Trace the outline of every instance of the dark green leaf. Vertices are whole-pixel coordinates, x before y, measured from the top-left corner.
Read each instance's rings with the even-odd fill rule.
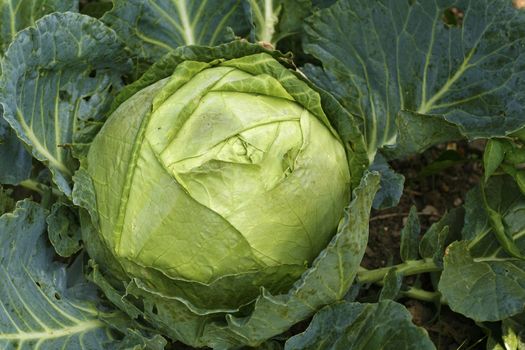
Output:
[[[462,138],[462,136],[453,124],[434,115],[427,115],[406,111],[400,111],[397,115],[395,122],[397,132],[396,145],[385,145],[383,152],[388,158],[400,158],[410,154],[419,153],[436,144],[446,142],[452,140],[457,140]]]
[[[51,12],[76,11],[78,6],[77,1],[69,0],[13,0],[0,2],[0,54],[3,54],[18,32],[26,27],[34,25],[35,20]],[[0,183],[7,184],[17,184],[24,179],[28,178],[31,170],[31,155],[25,149],[13,130],[9,126],[5,120],[0,116],[0,164],[6,164],[10,165],[0,167]]]
[[[524,168],[525,166],[525,144],[518,144],[518,142],[514,142],[516,143],[511,143],[505,153],[505,163],[513,166],[518,169],[519,167]]]
[[[505,158],[505,154],[509,148],[508,141],[504,140],[496,139],[490,139],[487,143],[484,153],[483,157],[484,169],[485,169],[484,176],[485,182],[494,173],[501,164]]]
[[[525,260],[514,257],[500,244],[483,203],[483,197],[480,189],[476,188],[468,193],[465,205],[466,212],[465,223],[462,233],[464,241],[454,243],[447,248],[444,261],[444,269],[439,285],[439,289],[452,309],[478,321],[492,321],[501,320],[524,311],[523,306],[525,302]],[[522,255],[525,251],[525,199],[510,176],[493,176],[488,181],[485,192],[493,211],[499,215],[507,237]]]
[[[302,33],[302,27],[304,22],[304,18],[310,15],[312,11],[312,0],[278,0],[270,2],[261,0],[248,0],[247,13],[253,26],[251,37],[256,41],[260,41],[271,44],[275,46],[281,39]]]
[[[457,151],[451,150],[446,150],[439,155],[437,159],[433,160],[430,164],[427,165],[420,171],[419,176],[423,177],[438,174],[449,168],[463,163],[468,161],[460,155]]]
[[[525,49],[525,12],[517,10],[506,0],[440,0],[436,1],[416,0],[410,1],[388,0],[373,1],[363,0],[342,0],[307,19],[304,49],[322,62],[325,72],[312,74],[312,79],[326,90],[333,91],[346,108],[363,119],[369,152],[373,154],[382,146],[395,144],[397,131],[394,120],[399,111],[405,110],[446,121],[456,126],[461,134],[469,138],[504,136],[524,126],[525,95],[521,87],[524,77]],[[440,142],[457,138],[457,132],[451,132],[448,136],[442,131],[437,139],[435,128],[425,127],[424,129],[412,128],[419,143],[427,139],[424,144],[411,145],[409,135],[397,140],[402,150],[398,154]],[[443,19],[452,6],[464,16],[454,24]],[[307,69],[308,76],[314,69]]]
[[[14,131],[4,119],[0,115],[0,165],[0,184],[17,184],[29,177],[31,169],[31,155],[26,150]]]
[[[125,336],[122,341],[116,349],[119,350],[164,350],[168,342],[161,336],[157,334],[150,337],[145,336],[140,332],[136,330],[127,328],[125,334]]]
[[[113,5],[111,0],[97,0],[93,1],[88,2],[82,7],[80,12],[89,16],[96,18],[101,18],[104,14],[112,9]]]
[[[420,243],[419,250],[421,257],[434,259],[437,263],[442,264],[443,256],[445,251],[445,247],[457,240],[461,239],[461,233],[464,223],[465,210],[462,208],[456,208],[449,212],[436,223],[431,226],[423,236]]]
[[[403,306],[393,301],[382,301],[376,304],[339,303],[328,306],[320,310],[314,317],[310,325],[306,331],[289,339],[286,343],[285,350],[305,350],[366,349],[390,349],[394,350],[405,349],[436,349],[424,329],[415,326],[411,321],[411,316]]]
[[[504,223],[504,218],[502,213],[498,210],[493,209],[492,204],[492,198],[488,197],[485,190],[485,184],[481,182],[480,188],[484,207],[490,223],[495,236],[506,253],[518,259],[525,260],[525,256],[515,241],[513,235],[507,232],[507,228]]]
[[[402,274],[396,272],[395,268],[391,268],[385,276],[383,280],[383,286],[380,295],[379,300],[395,300],[399,294],[402,284],[403,278]]]
[[[2,54],[6,51],[8,46],[14,39],[18,31],[30,26],[34,25],[36,20],[45,15],[54,12],[78,11],[78,1],[72,0],[11,0],[0,2],[0,52]]]
[[[412,206],[408,215],[407,222],[401,231],[400,256],[403,261],[413,260],[417,260],[419,257],[420,229],[421,230],[417,209],[415,206]]]
[[[137,57],[153,62],[175,48],[186,45],[204,45],[211,46],[230,41],[233,39],[228,28],[231,28],[236,35],[244,35],[248,30],[248,24],[245,19],[242,0],[177,1],[157,0],[153,1],[131,0],[115,0],[113,9],[102,17],[102,21],[112,27]]]
[[[11,196],[10,190],[4,190],[0,184],[0,215],[1,215],[14,209],[14,201]]]
[[[45,236],[46,212],[36,204],[26,200],[18,203],[14,212],[0,217],[0,273],[2,282],[0,286],[0,347],[4,349],[46,349],[53,350],[62,348],[94,350],[99,349],[107,349],[114,345],[114,336],[108,327],[99,317],[123,317],[120,313],[103,312],[95,307],[97,294],[93,286],[80,282],[71,286],[65,266],[53,261],[54,251],[47,243]]]
[[[3,75],[0,80],[0,101],[4,110],[4,117],[17,132],[20,138],[30,146],[34,156],[48,165],[60,190],[70,196],[70,179],[77,166],[70,150],[74,132],[83,127],[83,123],[88,120],[98,120],[104,117],[103,113],[107,108],[112,96],[109,92],[112,86],[118,88],[120,83],[120,76],[128,69],[126,56],[122,46],[114,33],[102,23],[90,17],[73,13],[56,13],[37,21],[34,28],[29,28],[19,33],[7,52],[2,64]]]
[[[519,130],[512,134],[513,137],[517,137],[520,141],[525,143],[525,128],[523,128]]]
[[[380,189],[374,199],[373,205],[374,209],[384,209],[393,207],[397,205],[403,192],[404,182],[405,179],[403,175],[396,173],[389,165],[384,157],[379,153],[375,155],[374,163],[370,166],[370,170],[379,172],[381,176]]]
[[[469,241],[460,241],[448,246],[444,261],[444,268],[439,285],[439,290],[447,301],[451,309],[477,321],[498,321],[517,314],[524,311],[525,299],[525,261],[510,257],[504,258],[499,258],[491,256],[481,257],[473,257],[469,249]]]
[[[55,249],[58,254],[63,257],[69,257],[78,252],[82,248],[81,241],[81,231],[77,212],[70,206],[62,203],[55,203],[52,207],[50,215],[46,219],[48,227],[48,232],[49,238]]]
[[[515,180],[519,187],[522,193],[525,194],[525,170],[522,170],[518,171],[515,177]]]

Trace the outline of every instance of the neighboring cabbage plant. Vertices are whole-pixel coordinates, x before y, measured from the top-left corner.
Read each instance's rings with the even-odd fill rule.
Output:
[[[328,94],[317,90],[287,67],[288,58],[253,45],[234,43],[214,48],[185,47],[165,57],[120,95],[109,118],[92,143],[76,178],[75,200],[89,210],[93,226],[85,224],[89,219],[84,215],[84,242],[93,261],[92,278],[113,302],[134,317],[141,316],[170,337],[194,346],[225,348],[259,344],[312,314],[320,307],[343,297],[352,282],[366,242],[366,215],[377,179],[367,176],[370,188],[355,210],[362,216],[356,223],[344,212],[351,198],[351,190],[360,180],[366,160],[363,144],[351,116]]]

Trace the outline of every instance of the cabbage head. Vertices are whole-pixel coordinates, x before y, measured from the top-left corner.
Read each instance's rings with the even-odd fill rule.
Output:
[[[252,314],[263,296],[285,295],[302,282],[317,258],[335,237],[349,202],[352,183],[352,160],[356,158],[330,120],[349,133],[351,117],[332,98],[330,108],[343,114],[329,117],[323,108],[322,94],[284,65],[284,57],[250,46],[232,55],[230,46],[199,53],[177,53],[165,58],[125,91],[105,124],[92,143],[78,183],[91,193],[91,217],[95,225],[84,237],[93,262],[93,279],[117,305],[134,317],[139,315],[171,337],[191,345],[229,348],[245,344],[257,345],[270,336],[276,335],[315,310],[304,310],[292,320],[288,319],[266,336],[240,336],[228,324],[233,318]],[[362,255],[361,248],[351,247],[350,251],[359,261]],[[351,283],[356,265],[352,267],[348,277]]]

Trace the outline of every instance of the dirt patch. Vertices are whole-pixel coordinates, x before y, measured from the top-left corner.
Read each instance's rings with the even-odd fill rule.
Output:
[[[405,176],[405,187],[399,205],[394,208],[378,211],[374,210],[371,215],[369,243],[361,266],[371,269],[402,263],[399,253],[400,245],[400,233],[407,219],[411,207],[415,206],[419,215],[422,234],[448,211],[464,204],[467,192],[479,182],[482,175],[482,156],[483,144],[461,142],[434,147],[419,155],[414,156],[402,161],[391,162],[393,169]],[[447,307],[409,299],[398,300],[403,303],[412,314],[414,323],[425,328],[436,345],[440,349],[474,348],[483,347],[484,335],[473,321],[453,312]],[[379,287],[371,286],[370,289],[361,293],[359,300],[374,301],[380,291]],[[432,285],[429,274],[418,277],[423,289],[432,290]],[[414,277],[405,278],[405,283],[410,284]]]

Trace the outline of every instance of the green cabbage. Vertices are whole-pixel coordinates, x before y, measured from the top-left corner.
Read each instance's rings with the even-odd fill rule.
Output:
[[[332,237],[349,199],[350,176],[344,149],[337,135],[323,121],[323,115],[318,117],[294,99],[279,81],[261,69],[279,64],[271,56],[262,53],[237,59],[207,63],[191,61],[181,62],[172,75],[140,91],[122,104],[111,116],[92,144],[88,157],[88,171],[94,181],[102,239],[130,274],[155,284],[142,268],[158,270],[168,279],[181,279],[210,284],[217,279],[238,274],[268,271],[261,281],[265,286],[272,281],[277,270],[294,271],[293,280],[311,263]],[[296,84],[307,85],[289,72],[285,78]]]
[[[195,346],[228,347],[241,344],[255,345],[306,317],[322,305],[341,298],[349,287],[366,243],[361,237],[367,226],[360,219],[354,228],[360,234],[352,239],[350,221],[344,211],[350,200],[350,191],[364,167],[358,168],[359,156],[349,147],[359,145],[360,139],[352,139],[352,118],[328,94],[313,89],[310,84],[282,65],[285,61],[255,46],[236,44],[216,49],[203,49],[206,54],[183,59],[174,55],[160,62],[117,98],[118,104],[92,143],[82,168],[77,174],[74,198],[90,211],[92,225],[83,224],[86,247],[93,260],[92,280],[102,288],[110,300],[134,317],[139,315],[171,337]],[[258,335],[241,335],[249,329],[232,331],[228,317],[257,313],[270,314],[274,306],[283,310],[282,320],[267,328],[256,326],[262,333]],[[297,296],[303,305],[292,305],[293,314],[287,314],[289,300],[281,300],[273,306],[261,306],[262,299],[302,289],[310,290],[310,303],[301,295]],[[367,213],[376,183],[374,178],[361,202]],[[327,269],[334,271],[334,279],[323,282],[315,275],[329,276]],[[218,338],[230,345],[212,345]],[[228,48],[243,49],[228,56]],[[309,274],[316,282],[304,282]]]

